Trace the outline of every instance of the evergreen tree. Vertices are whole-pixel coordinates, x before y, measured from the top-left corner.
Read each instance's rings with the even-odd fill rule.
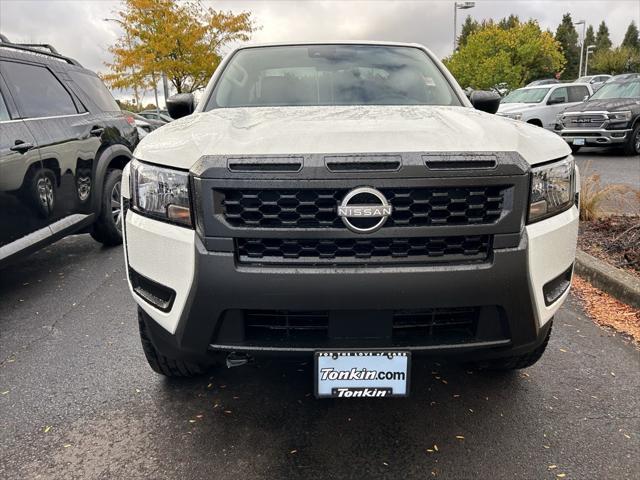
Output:
[[[621,45],[635,50],[640,50],[640,34],[637,26],[633,20],[629,26],[626,32],[623,40]]]
[[[499,23],[498,24],[499,28],[501,28],[505,30],[508,30],[515,27],[519,25],[520,23],[519,17],[517,15],[511,14],[509,17],[501,19]]]
[[[578,75],[580,56],[580,50],[578,44],[578,34],[573,24],[570,13],[563,15],[562,21],[558,27],[554,38],[560,43],[565,58],[567,63],[564,70],[561,75],[563,79],[574,79]]]
[[[466,45],[469,36],[480,29],[480,25],[478,21],[474,20],[469,14],[466,18],[464,23],[462,27],[461,33],[458,39],[458,48]]]
[[[596,50],[601,51],[609,50],[612,46],[612,43],[610,39],[609,30],[604,20],[600,24],[598,30],[596,34],[595,44],[596,46]]]

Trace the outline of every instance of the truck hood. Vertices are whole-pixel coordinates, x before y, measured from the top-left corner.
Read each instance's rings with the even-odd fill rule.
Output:
[[[631,107],[638,108],[640,105],[640,99],[620,98],[622,99],[610,99],[602,100],[596,99],[592,100],[588,100],[577,105],[567,108],[564,112],[574,112],[597,111],[617,111],[627,109]]]
[[[508,103],[504,104],[500,104],[498,112],[503,113],[518,112],[527,109],[540,106],[539,103]]]
[[[270,107],[228,108],[193,114],[170,123],[146,136],[135,149],[134,156],[138,159],[177,168],[190,169],[199,158],[205,155],[242,155],[338,153],[437,152],[480,152],[517,151],[531,164],[543,162],[570,154],[570,149],[560,137],[543,129],[464,107],[416,106],[308,106],[304,107]]]

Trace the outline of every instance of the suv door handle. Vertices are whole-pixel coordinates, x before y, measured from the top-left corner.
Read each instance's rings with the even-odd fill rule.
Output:
[[[23,154],[32,149],[36,146],[31,143],[27,143],[23,141],[19,140],[16,140],[14,146],[11,146],[9,150],[17,152]]]
[[[103,133],[105,129],[101,127],[96,127],[89,131],[91,136],[100,137]]]

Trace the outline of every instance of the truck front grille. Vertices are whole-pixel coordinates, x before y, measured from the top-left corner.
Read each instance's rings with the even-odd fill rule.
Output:
[[[470,236],[387,238],[302,239],[272,238],[237,238],[236,245],[238,260],[242,263],[287,263],[320,264],[389,263],[400,263],[404,262],[423,263],[480,261],[488,257],[490,246],[490,236],[486,235]]]
[[[570,129],[579,128],[601,128],[604,124],[606,120],[605,116],[601,114],[585,114],[583,115],[566,115],[562,120],[565,127]]]
[[[345,189],[226,189],[218,191],[220,195],[220,204],[224,218],[232,227],[301,229],[304,228],[346,228],[337,213],[337,207],[349,190]],[[446,225],[466,225],[491,224],[500,219],[503,210],[505,186],[474,186],[472,187],[396,188],[380,189],[392,206],[393,211],[383,228],[394,227],[416,227]]]

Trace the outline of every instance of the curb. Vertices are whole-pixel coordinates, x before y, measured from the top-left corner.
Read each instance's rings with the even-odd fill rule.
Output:
[[[578,249],[576,255],[575,268],[575,272],[585,278],[596,287],[614,297],[620,301],[637,308],[640,308],[640,279]]]

